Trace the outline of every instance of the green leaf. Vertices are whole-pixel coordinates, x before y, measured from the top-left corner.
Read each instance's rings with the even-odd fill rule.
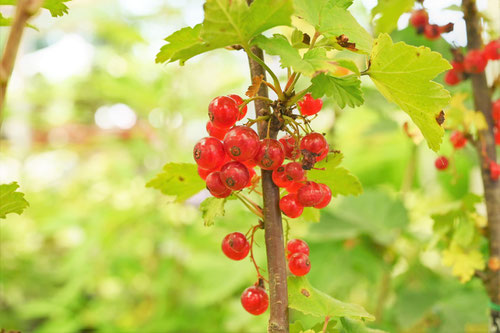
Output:
[[[372,18],[375,18],[375,32],[378,36],[379,33],[390,33],[397,27],[397,23],[400,16],[404,13],[410,11],[413,7],[415,0],[378,0],[377,6],[372,9]],[[378,19],[376,16],[379,14]]]
[[[332,318],[337,317],[362,318],[369,320],[373,320],[375,318],[367,312],[364,308],[356,304],[345,303],[332,297],[313,287],[310,284],[306,277],[288,276],[289,307],[302,312],[305,314],[323,318],[327,316]]]
[[[295,221],[308,223],[309,222],[316,223],[320,221],[320,210],[312,207],[306,207],[301,215],[301,216],[293,220]]]
[[[0,184],[0,218],[5,219],[7,214],[11,213],[15,213],[20,215],[29,204],[24,197],[24,193],[15,191],[19,188],[19,186],[16,181],[8,184]]]
[[[308,76],[314,76],[321,72],[335,72],[338,67],[339,67],[335,60],[327,57],[326,50],[322,48],[315,48],[306,52],[303,57],[301,57],[298,50],[291,45],[285,36],[276,33],[271,39],[261,35],[255,38],[253,43],[263,49],[267,54],[280,56],[282,68],[291,67],[296,71],[304,74]]]
[[[340,108],[343,108],[347,105],[351,107],[361,106],[364,103],[363,94],[360,88],[361,81],[356,76],[352,75],[341,77],[337,77],[321,74],[314,77],[311,81],[312,83],[311,92],[314,98],[319,98],[325,95],[331,97],[337,103]]]
[[[212,47],[222,47],[237,44],[247,46],[252,38],[264,31],[276,26],[291,24],[291,16],[293,12],[293,5],[291,0],[256,0],[248,7],[246,0],[207,0],[204,6],[205,12],[205,17],[201,34],[202,38]]]
[[[444,129],[436,122],[436,117],[443,108],[449,103],[450,95],[448,91],[444,89],[442,85],[431,81],[436,75],[452,67],[439,53],[431,51],[428,47],[414,47],[401,42],[394,44],[388,34],[381,34],[375,42],[371,57],[371,65],[368,73],[379,90],[388,100],[396,103],[409,115],[422,132],[427,141],[430,148],[438,151],[444,134]]]
[[[196,164],[188,163],[168,163],[163,167],[163,171],[157,175],[154,179],[150,180],[145,186],[150,187],[160,190],[164,194],[171,196],[176,196],[176,202],[182,202],[204,189],[206,186],[204,181],[198,176]]]
[[[71,1],[69,0],[45,0],[43,5],[43,9],[44,8],[48,9],[53,17],[63,16],[63,15],[68,13],[68,8],[65,3],[66,2]]]
[[[452,242],[449,248],[443,251],[443,256],[442,260],[444,265],[452,267],[452,274],[459,277],[461,282],[464,283],[470,280],[474,274],[475,270],[483,270],[485,267],[485,260],[482,254],[477,250],[470,250],[468,251],[460,246],[456,243]]]
[[[315,27],[316,30],[327,38],[335,38],[343,34],[348,37],[350,42],[354,42],[357,49],[365,53],[369,53],[372,47],[373,40],[371,36],[356,20],[346,8],[350,1],[339,1],[317,0],[294,0],[295,11],[297,16],[303,19]]]
[[[330,187],[333,196],[337,196],[338,194],[347,195],[358,195],[362,193],[362,187],[360,181],[346,169],[342,167],[338,167],[343,158],[343,154],[339,153],[334,154],[329,154],[327,158],[316,165],[316,169],[308,170],[308,179],[317,182],[325,184]]]
[[[161,48],[155,59],[156,63],[171,62],[178,60],[181,65],[183,65],[185,61],[197,55],[211,50],[217,47],[217,45],[212,46],[208,45],[202,40],[200,36],[202,25],[198,24],[194,28],[188,27],[182,29],[175,32],[166,38],[165,39],[168,43]]]
[[[204,220],[204,225],[208,227],[213,225],[216,217],[225,216],[225,211],[224,207],[227,199],[221,199],[213,197],[209,197],[203,201],[200,205],[200,211],[202,212],[202,216]]]
[[[356,320],[352,320],[348,318],[344,317],[340,318],[340,320],[342,327],[340,330],[340,333],[385,333],[387,332],[383,331],[366,327],[364,322]]]

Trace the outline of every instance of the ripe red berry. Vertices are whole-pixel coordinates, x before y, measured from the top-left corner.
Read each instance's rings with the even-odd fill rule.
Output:
[[[500,120],[500,99],[497,99],[492,105],[492,116],[495,121],[499,122]]]
[[[272,171],[274,172],[272,174],[272,179],[276,186],[283,188],[290,186],[293,182],[287,178],[285,171],[285,167],[283,165]]]
[[[424,34],[427,39],[431,40],[435,40],[439,38],[441,34],[441,30],[439,26],[435,24],[427,24],[424,29]]]
[[[458,73],[460,73],[464,71],[465,69],[463,61],[460,61],[452,60],[450,63],[454,70]]]
[[[206,185],[208,190],[213,194],[221,194],[227,191],[228,187],[224,184],[220,176],[221,175],[220,171],[214,171],[209,174],[206,178]]]
[[[209,121],[208,121],[206,125],[206,128],[207,132],[210,136],[218,138],[219,140],[223,140],[225,135],[226,134],[228,129],[223,129],[216,127]]]
[[[320,209],[325,208],[330,202],[332,197],[332,193],[330,188],[327,185],[323,184],[319,184],[323,190],[324,195],[322,201],[318,204],[314,206],[315,208]]]
[[[207,176],[211,173],[213,172],[213,170],[209,170],[201,168],[198,165],[197,170],[200,177],[201,178],[204,180],[206,180]]]
[[[220,177],[225,186],[229,188],[234,191],[237,191],[242,189],[249,183],[250,179],[250,174],[247,168],[243,163],[235,161],[226,163],[222,167],[220,173]]]
[[[196,162],[201,168],[212,170],[216,169],[221,166],[225,159],[226,153],[225,155],[224,147],[222,142],[216,138],[212,137],[205,137],[198,141],[195,145],[193,151],[193,155]]]
[[[314,99],[310,93],[307,93],[303,98],[302,100],[297,103],[297,104],[302,115],[306,116],[310,116],[316,114],[321,110],[323,103],[321,99]]]
[[[427,12],[423,9],[419,9],[421,10],[416,10],[412,12],[410,19],[410,24],[416,28],[424,28],[428,23],[428,16]]]
[[[300,204],[305,207],[312,207],[321,203],[323,199],[325,194],[322,187],[318,184],[314,182],[308,182],[305,186],[301,187],[297,192],[297,199]]]
[[[295,140],[291,135],[287,135],[278,140],[282,143],[285,151],[285,157],[288,159],[294,160],[298,158],[300,155],[300,151],[297,144]]]
[[[448,159],[444,156],[439,156],[435,161],[435,167],[439,170],[444,170],[448,168],[449,163]]]
[[[285,173],[287,177],[288,180],[293,181],[299,181],[303,180],[305,176],[305,172],[303,168],[302,169],[302,164],[297,162],[290,162],[284,166],[285,168]]]
[[[259,315],[263,313],[267,310],[269,303],[269,299],[265,289],[257,286],[251,286],[244,291],[241,297],[241,302],[244,309],[251,314],[255,315]]]
[[[495,133],[495,141],[496,145],[500,145],[500,129],[498,128],[496,128]]]
[[[235,94],[230,94],[232,95],[228,95],[228,97],[232,98],[236,103],[238,107],[244,102],[242,98],[240,96]],[[244,118],[246,116],[247,112],[247,105],[245,105],[239,112],[238,120],[240,120]]]
[[[470,50],[465,57],[464,62],[464,67],[466,72],[471,73],[479,73],[483,72],[487,64],[487,60],[484,56],[483,53],[479,50]]]
[[[250,247],[248,242],[246,238],[242,233],[238,232],[234,232],[225,236],[222,242],[222,250],[225,255],[229,258],[233,260],[241,260],[245,258],[249,252]]]
[[[302,253],[308,255],[309,255],[309,248],[306,242],[303,241],[299,239],[291,239],[287,244],[287,259],[289,259],[293,254],[298,253]]]
[[[455,131],[451,134],[450,139],[450,140],[455,149],[457,149],[457,150],[462,148],[466,145],[467,141],[467,140],[462,132],[458,131]]]
[[[287,216],[291,218],[295,218],[299,217],[302,213],[304,208],[298,201],[297,198],[297,194],[293,193],[285,196],[284,196],[280,199],[279,206],[282,212]]]
[[[324,136],[319,133],[310,133],[303,137],[300,142],[300,149],[302,150],[306,150],[310,152],[319,156],[324,152],[324,149],[329,145],[324,137]]]
[[[326,147],[323,151],[320,156],[316,157],[316,161],[318,162],[324,159],[328,155],[329,151],[329,148],[330,150],[328,143]]]
[[[499,60],[500,58],[500,39],[496,40],[494,40],[488,43],[485,47],[483,51],[484,57],[488,60]]]
[[[444,80],[446,84],[451,85],[451,86],[456,85],[461,82],[461,76],[456,70],[452,69],[445,74]]]
[[[288,267],[289,267],[290,272],[294,275],[299,276],[303,276],[310,272],[311,266],[311,264],[308,255],[307,255],[303,253],[294,253],[289,259]]]
[[[490,172],[490,176],[493,181],[495,181],[499,180],[500,176],[500,165],[493,161],[491,161],[489,166]]]
[[[241,162],[249,160],[254,158],[260,147],[260,141],[258,136],[256,132],[252,129],[248,127],[244,126],[236,126],[228,131],[224,138],[224,147],[227,154],[233,159]]]
[[[208,110],[209,118],[213,125],[220,128],[230,128],[235,124],[238,119],[239,115],[239,111],[238,107],[236,103],[232,98],[225,96],[220,96],[213,99],[209,105]]]
[[[261,168],[265,170],[273,170],[277,168],[282,165],[285,157],[285,154],[283,146],[278,140],[272,139],[265,139],[260,142],[260,147],[254,159]]]
[[[292,182],[291,185],[287,186],[286,189],[288,193],[297,193],[298,190],[306,184],[302,182]]]

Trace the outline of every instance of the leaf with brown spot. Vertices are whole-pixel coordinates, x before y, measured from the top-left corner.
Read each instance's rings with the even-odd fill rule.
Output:
[[[356,43],[350,42],[349,43],[349,38],[343,34],[341,35],[336,37],[337,43],[342,47],[352,51],[358,51],[358,49],[356,47]]]
[[[436,118],[437,123],[441,126],[444,123],[445,119],[445,114],[443,110],[442,109]]]
[[[149,181],[146,185],[146,187],[151,187],[159,190],[164,194],[170,196],[175,196],[177,202],[182,202],[204,189],[206,186],[205,182],[199,177],[197,170],[197,165],[193,163],[168,163],[163,167],[163,171],[158,174],[155,178]]]
[[[252,85],[249,86],[245,94],[247,96],[250,98],[251,98],[257,95],[258,92],[263,81],[263,75],[259,75],[261,76],[254,76],[252,80]]]

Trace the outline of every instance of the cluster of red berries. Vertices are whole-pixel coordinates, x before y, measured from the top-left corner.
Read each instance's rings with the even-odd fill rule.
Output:
[[[482,50],[469,50],[465,56],[457,49],[452,50],[454,59],[451,62],[452,68],[445,75],[444,81],[449,85],[455,85],[468,78],[469,74],[477,74],[484,71],[489,61],[500,60],[500,39],[489,42]]]
[[[306,242],[299,239],[291,239],[287,244],[287,256],[289,271],[294,275],[299,276],[303,276],[309,273],[311,268],[311,264],[309,258],[309,248]]]
[[[429,23],[429,17],[427,11],[424,9],[420,9],[418,10],[414,10],[411,15],[410,20],[411,25],[416,28],[418,35],[423,33],[426,38],[430,40],[435,40],[439,38],[442,33],[447,33],[453,31],[454,23],[449,23],[443,26],[438,25]]]
[[[496,145],[500,145],[500,99],[497,99],[496,101],[492,103],[492,116],[494,121],[495,127],[494,126],[495,141]]]

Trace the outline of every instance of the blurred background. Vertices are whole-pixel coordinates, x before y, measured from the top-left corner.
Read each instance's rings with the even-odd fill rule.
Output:
[[[217,95],[244,94],[249,83],[248,63],[243,52],[219,50],[189,60],[185,66],[154,64],[154,59],[166,36],[184,26],[197,24],[203,20],[202,0],[81,0],[67,2],[70,14],[54,19],[45,11],[31,22],[38,30],[27,28],[9,89],[0,140],[0,183],[18,181],[31,206],[21,216],[12,214],[0,222],[0,328],[41,333],[100,332],[265,332],[267,315],[255,317],[245,312],[238,303],[242,290],[255,282],[255,272],[249,261],[231,262],[220,252],[221,239],[230,231],[246,231],[256,219],[233,201],[226,206],[226,216],[205,228],[194,199],[183,205],[144,185],[169,161],[192,162],[192,147],[205,133],[208,102]],[[408,117],[393,104],[388,104],[369,81],[364,82],[365,106],[340,110],[329,100],[312,127],[328,133],[331,145],[345,154],[344,165],[361,180],[365,193],[358,197],[336,198],[317,223],[293,222],[289,237],[301,237],[310,243],[312,267],[309,280],[318,288],[342,300],[361,304],[378,318],[374,326],[393,332],[487,332],[487,295],[477,279],[462,285],[442,264],[440,254],[432,245],[432,215],[452,206],[468,192],[482,193],[475,152],[469,147],[453,155],[457,172],[437,173],[434,167],[435,154],[422,142],[416,145],[401,129]],[[466,45],[465,28],[456,7],[461,1],[425,1],[433,24],[455,23],[455,30],[444,38],[458,46]],[[449,58],[449,46],[442,40],[430,43],[407,26],[409,13],[402,16],[392,39],[431,47]],[[355,1],[351,11],[366,28],[372,31],[370,12],[377,0]],[[317,320],[292,311],[291,319],[314,325]],[[257,260],[265,267],[263,239],[258,235]],[[441,152],[452,155],[450,142],[446,138]],[[0,27],[2,48],[9,28]],[[477,1],[482,10],[496,2]],[[272,68],[280,71],[277,59],[269,58]]]

